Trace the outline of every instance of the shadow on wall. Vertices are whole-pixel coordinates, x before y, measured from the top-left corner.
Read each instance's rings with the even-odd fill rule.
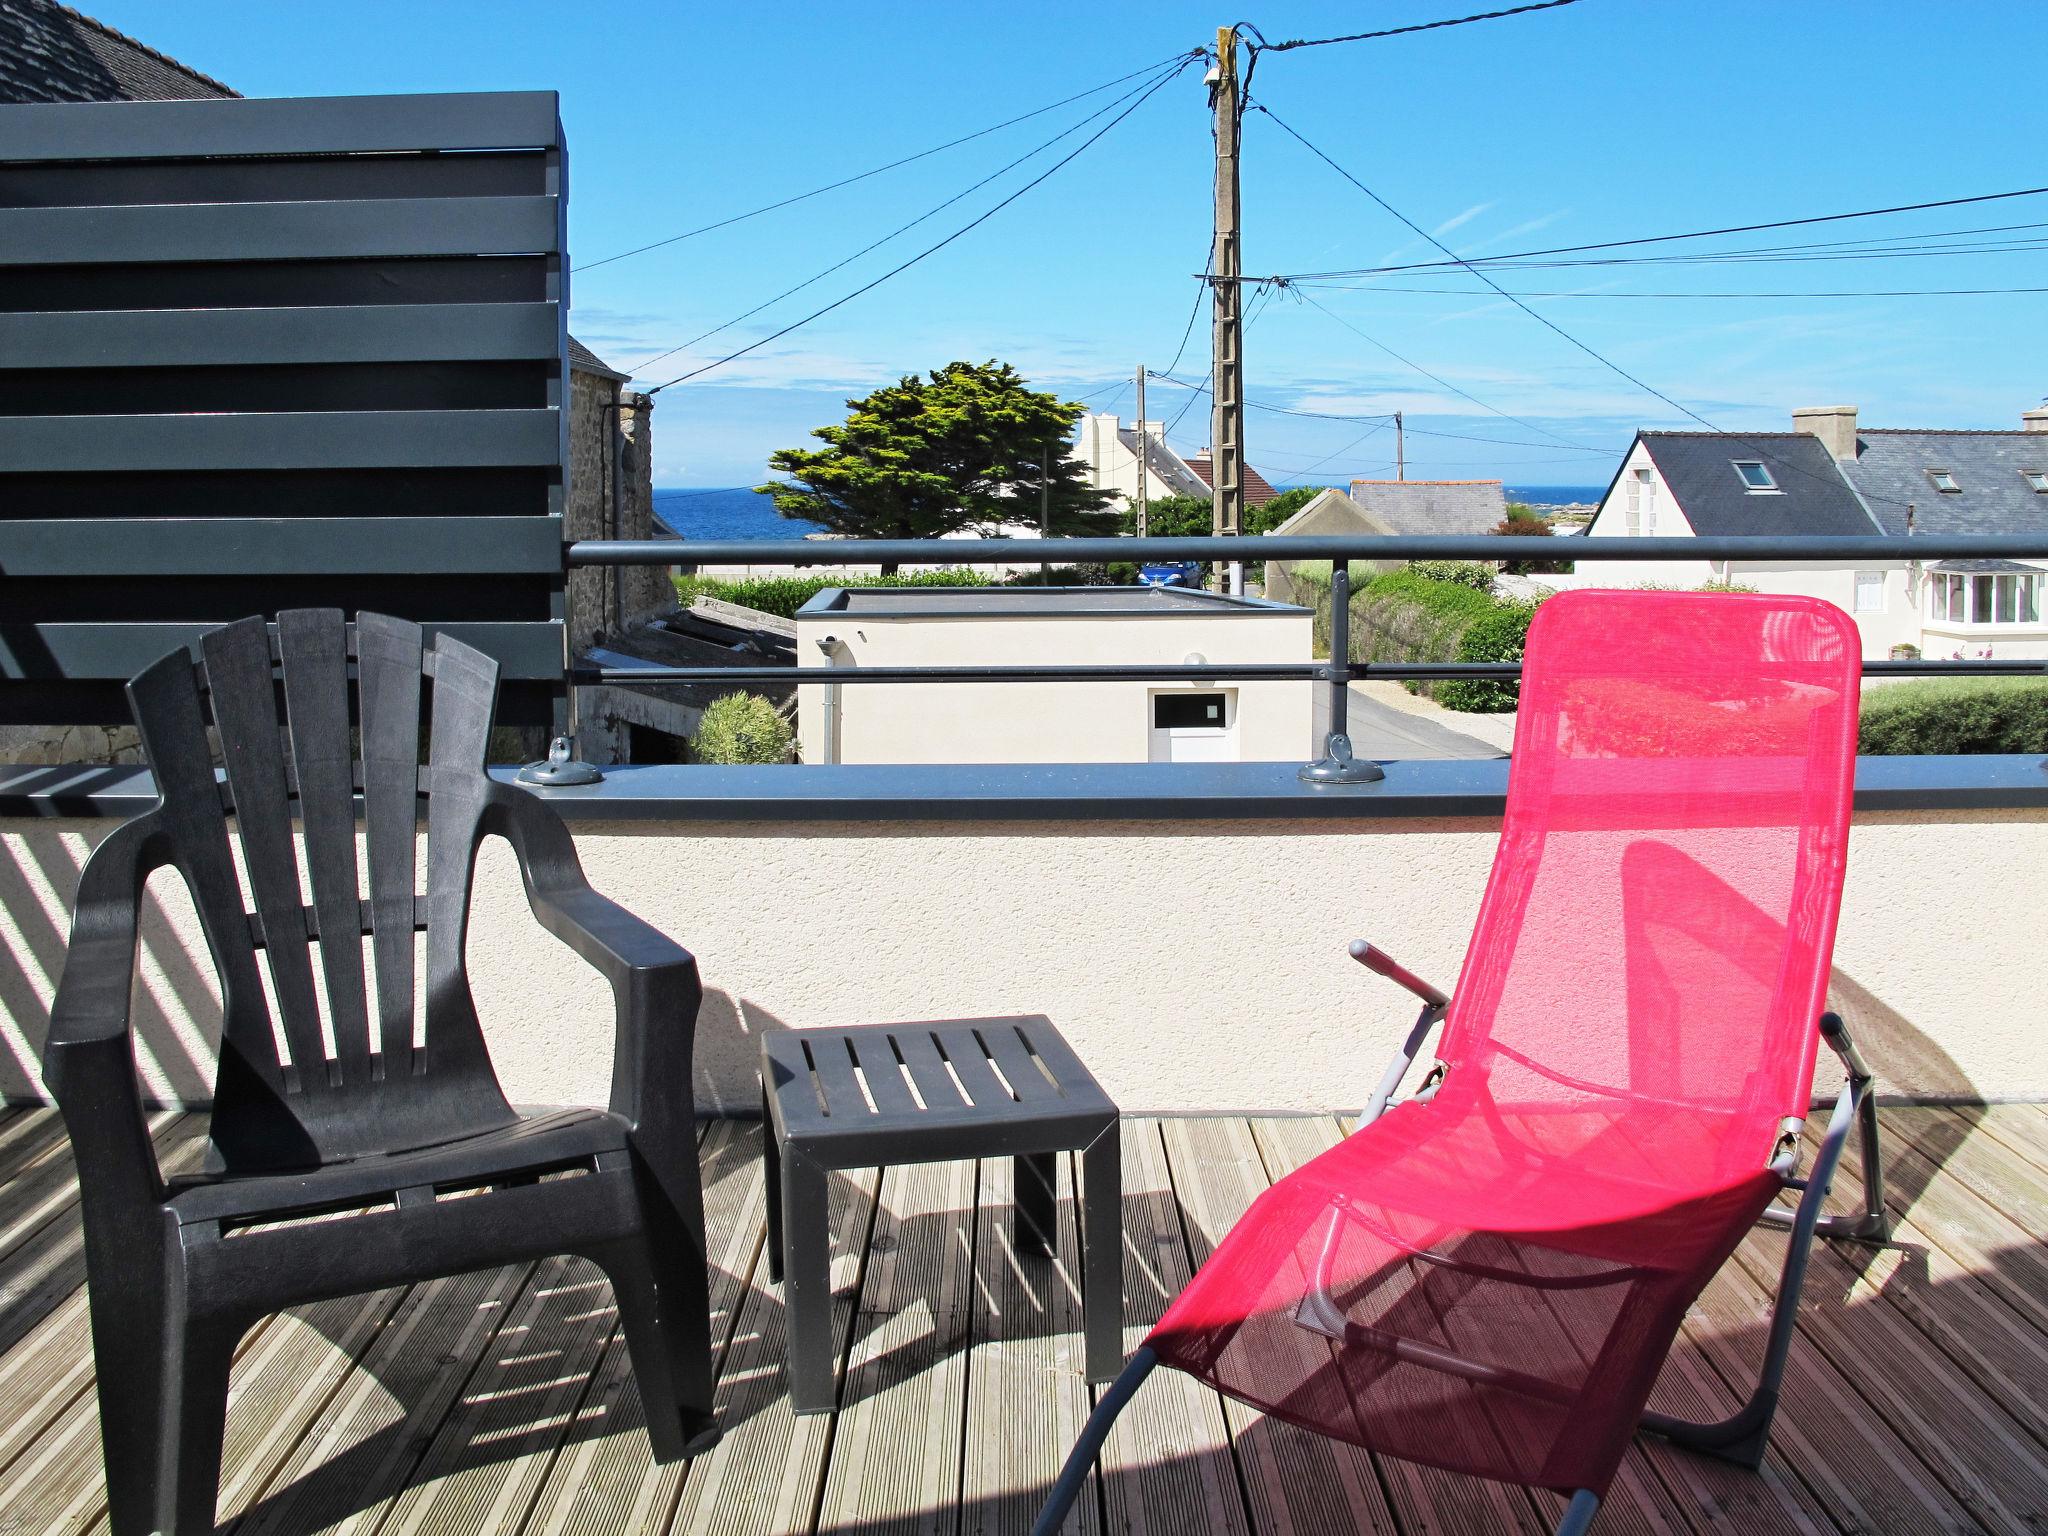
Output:
[[[49,1008],[61,972],[79,876],[92,849],[117,823],[71,823],[72,831],[16,822],[0,842],[0,1020],[0,1097],[10,1101],[48,1101],[41,1079],[41,1059],[49,1021]],[[188,949],[178,930],[196,931],[196,917],[180,876],[162,869],[151,876],[144,901],[136,973],[134,1030],[146,1101],[155,1104],[202,1104],[210,1101],[221,1021],[220,998],[209,958]]]

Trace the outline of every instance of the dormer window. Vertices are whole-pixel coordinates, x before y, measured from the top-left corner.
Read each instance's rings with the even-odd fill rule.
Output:
[[[1766,466],[1761,461],[1731,461],[1746,490],[1750,492],[1774,492],[1779,489]]]
[[[1960,487],[1951,471],[1943,469],[1928,469],[1927,474],[1936,491],[1945,494],[1960,494]]]
[[[2048,494],[2048,471],[2038,470],[2022,470],[2022,475],[2030,489],[2037,494]]]

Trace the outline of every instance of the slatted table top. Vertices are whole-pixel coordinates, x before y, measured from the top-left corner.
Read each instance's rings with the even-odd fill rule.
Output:
[[[1052,1023],[1039,1015],[771,1032],[762,1038],[762,1075],[777,1133],[810,1146],[843,1138],[902,1137],[938,1136],[950,1143],[953,1133],[969,1125],[1005,1132],[1083,1130],[1113,1121],[1117,1109]],[[901,1160],[951,1154],[917,1151]]]

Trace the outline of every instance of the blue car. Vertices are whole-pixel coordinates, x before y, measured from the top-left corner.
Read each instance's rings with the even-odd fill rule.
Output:
[[[1200,562],[1163,562],[1143,565],[1138,570],[1138,584],[1148,586],[1165,586],[1198,587],[1201,581],[1202,568]]]

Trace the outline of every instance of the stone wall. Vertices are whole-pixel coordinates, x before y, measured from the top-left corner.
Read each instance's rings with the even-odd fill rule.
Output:
[[[567,519],[566,536],[569,540],[610,538],[643,539],[652,537],[651,434],[652,400],[604,374],[575,368],[571,371]],[[631,568],[588,568],[572,571],[567,582],[571,651],[586,649],[600,632],[611,635],[619,628],[618,600],[623,595],[626,625],[673,605],[674,592],[665,567]],[[620,465],[624,495],[616,534],[611,523],[614,473],[612,407],[619,404],[625,439]]]

